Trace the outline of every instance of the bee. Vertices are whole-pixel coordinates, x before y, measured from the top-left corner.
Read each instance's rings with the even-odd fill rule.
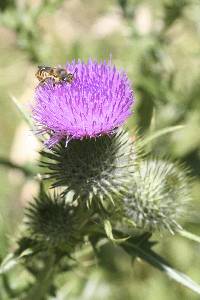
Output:
[[[64,82],[68,83],[72,83],[72,82],[74,78],[74,74],[66,72],[68,70],[59,66],[58,67],[42,66],[38,66],[38,70],[35,75],[40,82],[41,83],[45,83],[46,80],[50,78],[53,79],[53,83],[54,85],[58,83]]]

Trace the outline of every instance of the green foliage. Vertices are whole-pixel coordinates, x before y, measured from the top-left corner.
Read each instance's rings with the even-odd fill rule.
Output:
[[[136,142],[128,142],[128,137],[122,134],[121,138],[110,139],[67,145],[61,144],[51,152],[46,150],[41,152],[44,169],[56,193],[50,194],[41,192],[28,207],[25,227],[21,231],[21,236],[12,254],[2,261],[0,284],[0,299],[74,299],[89,300],[116,299],[138,300],[147,299],[178,300],[199,299],[199,287],[186,276],[172,267],[151,248],[156,245],[151,239],[152,231],[157,242],[157,251],[166,256],[176,267],[185,271],[200,282],[198,253],[191,240],[199,242],[199,237],[180,228],[182,213],[192,216],[184,226],[199,234],[198,202],[191,205],[185,212],[185,203],[188,197],[186,173],[167,160],[153,159],[147,156],[135,161]],[[20,186],[14,188],[13,182],[6,176],[5,172],[1,172],[1,212],[0,221],[1,255],[10,250],[7,235],[17,235],[17,226],[21,209],[21,202],[17,202],[20,187],[34,178],[36,167],[10,161],[8,150],[14,131],[17,116],[7,100],[8,90],[19,95],[20,101],[22,89],[28,94],[30,84],[25,70],[30,70],[32,79],[34,65],[39,63],[52,65],[76,58],[86,59],[90,57],[104,58],[112,52],[113,62],[119,67],[123,67],[133,81],[136,100],[133,117],[128,124],[133,134],[133,127],[139,127],[139,132],[146,137],[142,143],[147,152],[152,152],[156,158],[164,155],[181,160],[189,168],[196,182],[198,182],[200,161],[199,151],[200,141],[198,133],[200,121],[199,116],[199,66],[199,36],[200,6],[197,0],[174,0],[152,1],[142,0],[94,1],[92,5],[90,1],[65,1],[59,0],[45,1],[8,1],[0,1],[0,29],[2,34],[0,54],[1,70],[1,129],[1,152],[5,153],[7,159],[1,156],[0,165],[8,168],[18,170],[24,175]],[[154,270],[137,261],[137,257],[158,269],[174,280],[196,292],[197,295],[170,282]],[[128,208],[125,215],[123,203],[125,193],[130,192],[127,186],[133,191],[125,198]],[[198,201],[199,185],[195,185],[193,195]],[[175,238],[168,238],[164,228],[176,234]],[[27,116],[18,101],[17,106],[27,121]],[[134,263],[134,275],[131,269],[131,258]],[[179,239],[177,233],[191,241]],[[161,230],[161,235],[156,235],[156,229]],[[129,139],[137,140],[134,133]],[[113,150],[117,143],[119,152]],[[126,179],[128,173],[133,180]],[[150,17],[149,24],[144,23]],[[100,179],[100,186],[96,181]],[[131,158],[133,163],[129,164]]]
[[[166,273],[171,278],[200,294],[200,287],[188,277],[172,268],[150,248],[156,243],[150,241],[151,233],[156,230],[168,229],[171,233],[182,229],[176,221],[183,211],[185,203],[190,199],[185,172],[178,170],[177,166],[165,161],[152,159],[146,160],[138,158],[136,149],[141,149],[133,146],[129,136],[122,130],[112,136],[100,137],[94,140],[70,141],[67,148],[62,141],[51,150],[41,153],[46,159],[46,163],[42,160],[45,167],[51,171],[51,179],[58,182],[53,186],[54,190],[66,185],[71,179],[73,173],[73,179],[76,184],[68,184],[68,188],[61,195],[54,193],[53,197],[46,193],[41,182],[39,195],[29,206],[26,211],[25,228],[18,242],[18,247],[14,254],[3,262],[0,270],[3,275],[17,264],[23,260],[25,268],[34,276],[34,282],[26,286],[20,296],[23,300],[31,299],[37,295],[37,299],[46,299],[46,296],[51,294],[52,290],[55,295],[58,288],[54,284],[56,276],[62,273],[62,262],[65,257],[72,261],[78,247],[83,250],[87,242],[91,243],[94,253],[98,256],[98,244],[107,239],[120,246],[130,255],[134,258],[139,257]],[[107,176],[111,176],[109,187],[113,183],[118,183],[115,188],[110,188],[111,192],[115,191],[115,197],[111,198],[115,209],[109,209],[110,197],[105,193],[103,200],[97,195],[102,192],[94,193],[92,205],[86,204],[91,188],[87,186],[87,182],[101,186],[101,182],[109,182]],[[74,199],[67,196],[71,192],[78,193]],[[124,218],[129,225],[129,231],[123,224]],[[65,181],[57,181],[56,176],[60,176]],[[80,189],[81,185],[85,187],[84,192]],[[55,163],[50,162],[53,158]],[[122,194],[122,185],[124,189]]]
[[[1,23],[16,32],[19,47],[28,53],[31,61],[35,63],[40,63],[40,49],[42,50],[40,46],[41,45],[42,33],[38,22],[41,15],[49,11],[53,11],[62,4],[63,0],[43,0],[34,6],[32,6],[28,1],[24,1],[20,6],[20,3],[12,1],[5,2],[2,6],[2,10],[4,10],[4,14],[0,15],[1,19]]]
[[[14,7],[15,1],[13,0],[6,0],[2,1],[2,0],[0,2],[0,10],[5,11],[3,10],[7,9],[11,7]]]

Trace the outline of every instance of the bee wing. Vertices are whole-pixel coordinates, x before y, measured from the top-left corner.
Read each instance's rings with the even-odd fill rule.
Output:
[[[55,69],[60,70],[64,69],[63,68],[61,65],[57,65],[55,68]]]
[[[41,70],[46,71],[50,71],[52,68],[49,66],[38,66],[38,69]]]

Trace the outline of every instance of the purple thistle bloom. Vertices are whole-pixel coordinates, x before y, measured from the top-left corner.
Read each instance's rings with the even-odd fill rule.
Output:
[[[67,71],[75,74],[72,83],[62,82],[54,85],[53,80],[49,79],[43,84],[39,84],[35,93],[35,103],[33,106],[33,117],[41,129],[39,133],[50,133],[50,138],[45,144],[50,148],[64,138],[67,140],[72,139],[81,139],[85,137],[96,137],[104,134],[108,134],[121,125],[131,113],[131,106],[133,102],[133,95],[130,82],[124,72],[117,70],[115,66],[111,66],[111,63],[99,63],[90,59],[87,63],[73,61],[67,64]]]

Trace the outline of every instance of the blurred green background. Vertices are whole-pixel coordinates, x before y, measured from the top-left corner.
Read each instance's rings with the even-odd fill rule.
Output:
[[[145,135],[169,126],[185,124],[185,128],[158,138],[150,147],[153,153],[182,161],[189,168],[194,179],[193,192],[193,200],[184,228],[200,235],[199,183],[200,171],[200,6],[199,0],[90,0],[0,0],[0,150],[0,161],[4,166],[0,166],[0,257],[4,257],[12,248],[22,219],[24,206],[37,193],[37,186],[35,182],[20,172],[8,167],[5,158],[19,165],[28,166],[36,165],[39,146],[31,131],[23,121],[10,96],[15,96],[28,111],[28,103],[33,100],[34,88],[37,83],[34,75],[39,64],[50,65],[63,64],[68,60],[80,58],[86,60],[90,57],[98,59],[108,59],[111,53],[113,62],[116,66],[125,70],[133,84],[136,102],[133,108],[134,114],[127,123],[133,134],[137,127],[141,134]],[[125,254],[117,249],[114,256],[105,246],[105,255],[102,259],[102,265],[98,267],[88,261],[88,266],[80,266],[80,271],[67,273],[57,280],[61,288],[57,299],[107,300],[138,300],[146,299],[151,300],[200,299],[194,293],[172,282],[158,271],[140,261],[133,264]],[[164,256],[178,269],[186,273],[200,284],[200,250],[199,245],[179,237],[159,236],[160,242],[156,250]],[[17,270],[12,273],[12,287],[22,285],[27,275],[21,272],[19,277]],[[7,295],[9,288],[6,284],[6,278],[1,278],[0,283],[0,299],[10,299]]]

